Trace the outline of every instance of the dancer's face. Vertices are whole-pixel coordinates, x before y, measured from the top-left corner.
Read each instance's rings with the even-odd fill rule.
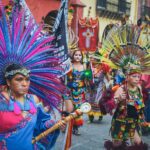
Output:
[[[16,74],[11,80],[7,80],[7,83],[9,87],[14,95],[23,95],[29,92],[28,91],[30,85],[30,81],[29,77],[27,77],[21,74]]]
[[[76,51],[74,54],[73,58],[75,62],[81,62],[82,59],[82,55],[80,51]]]
[[[128,83],[134,86],[136,86],[140,83],[141,75],[140,73],[133,73],[135,74],[128,75],[127,82],[128,80]]]

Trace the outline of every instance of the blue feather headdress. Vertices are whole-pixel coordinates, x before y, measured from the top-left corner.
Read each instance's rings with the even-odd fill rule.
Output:
[[[42,37],[40,34],[42,27],[38,27],[31,17],[28,24],[25,26],[25,10],[18,11],[16,10],[12,12],[11,23],[7,17],[1,2],[0,0],[0,10],[1,14],[0,21],[0,85],[5,84],[5,80],[4,76],[5,68],[11,64],[17,64],[21,65],[30,70],[30,79],[31,83],[29,91],[30,92],[36,95],[43,100],[45,103],[58,108],[61,98],[62,89],[64,88],[57,76],[60,72],[60,68],[57,65],[59,60],[51,55],[48,55],[47,52],[53,53],[55,50],[50,43],[51,43],[54,37]]]

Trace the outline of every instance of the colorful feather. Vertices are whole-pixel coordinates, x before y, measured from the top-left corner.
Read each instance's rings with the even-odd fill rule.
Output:
[[[142,38],[142,40],[139,39],[144,37],[142,35],[141,29],[136,27],[137,26],[126,24],[128,25],[118,26],[113,26],[115,27],[111,29],[106,38],[104,41],[101,52],[100,52],[103,56],[101,59],[106,62],[111,66],[113,66],[113,68],[118,68],[125,69],[127,73],[128,72],[131,72],[131,70],[137,71],[136,70],[146,74],[149,74],[150,72],[150,53],[149,55],[150,42],[148,39],[146,43]],[[143,45],[141,41],[144,41],[144,43]],[[139,45],[139,41],[141,42]]]
[[[30,92],[36,95],[46,103],[58,109],[61,102],[61,95],[64,88],[63,86],[57,77],[60,73],[61,70],[58,65],[59,59],[48,54],[47,52],[51,52],[52,54],[58,49],[54,49],[50,42],[55,38],[51,36],[43,37],[41,36],[42,26],[38,26],[35,22],[34,23],[31,17],[28,24],[25,27],[25,11],[23,10],[20,11],[16,10],[12,12],[12,17],[11,22],[7,17],[6,19],[6,14],[2,5],[2,3],[0,0],[0,10],[2,13],[0,20],[0,84],[5,84],[4,73],[5,69],[8,65],[13,63],[23,65],[31,71],[30,79],[31,81]]]

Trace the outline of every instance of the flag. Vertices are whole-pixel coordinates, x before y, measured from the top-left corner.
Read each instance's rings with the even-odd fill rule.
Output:
[[[55,36],[56,37],[54,41],[53,41],[57,49],[58,49],[56,53],[54,54],[57,55],[59,57],[60,63],[59,61],[61,68],[62,66],[62,70],[63,70],[61,75],[60,76],[64,75],[65,74],[69,71],[71,63],[70,58],[68,56],[68,29],[67,25],[68,19],[68,0],[62,0],[61,3],[61,5],[56,18],[55,21],[52,31]]]
[[[82,18],[80,19],[79,20],[79,34],[78,32],[79,38],[79,49],[83,51],[95,52],[97,49],[98,43],[98,39],[99,25],[98,18],[94,19],[92,18],[88,19],[90,18]]]

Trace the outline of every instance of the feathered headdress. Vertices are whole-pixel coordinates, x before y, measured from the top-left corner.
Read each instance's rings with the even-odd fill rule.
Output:
[[[149,54],[150,48],[150,41],[146,43],[139,43],[140,39],[141,29],[136,27],[137,26],[129,25],[125,25],[120,27],[119,26],[115,26],[108,34],[105,40],[104,41],[101,52],[100,52],[103,57],[102,56],[102,60],[108,63],[112,68],[121,69],[126,73],[129,74],[135,72],[150,73],[150,52]]]
[[[5,69],[11,64],[16,64],[21,65],[30,70],[30,79],[31,83],[29,91],[30,92],[37,95],[40,98],[46,103],[57,108],[60,103],[61,96],[61,92],[63,88],[60,81],[56,76],[60,73],[60,69],[57,66],[58,59],[47,53],[47,52],[51,52],[55,51],[50,44],[54,37],[49,37],[41,36],[40,33],[43,27],[38,27],[31,17],[28,24],[25,26],[25,10],[18,11],[16,10],[12,12],[11,24],[6,15],[1,0],[0,3],[0,9],[1,13],[0,22],[0,84],[4,84],[5,79],[4,76]]]

